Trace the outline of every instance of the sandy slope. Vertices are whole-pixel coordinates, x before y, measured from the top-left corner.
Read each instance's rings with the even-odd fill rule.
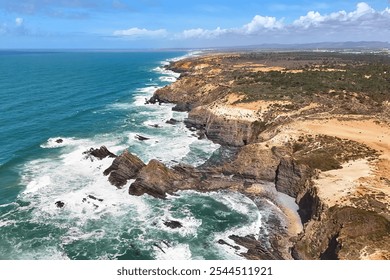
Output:
[[[291,122],[283,127],[277,136],[270,140],[274,144],[281,144],[286,142],[291,138],[295,139],[302,134],[324,134],[354,141],[362,143],[373,149],[377,150],[380,154],[379,159],[370,162],[365,159],[349,162],[344,164],[342,169],[326,171],[321,173],[316,181],[319,190],[319,194],[329,206],[337,205],[352,205],[351,197],[358,197],[367,194],[376,194],[382,191],[386,196],[380,200],[386,203],[390,203],[390,127],[372,119],[367,119],[362,116],[345,119],[334,117],[330,119],[303,119]]]

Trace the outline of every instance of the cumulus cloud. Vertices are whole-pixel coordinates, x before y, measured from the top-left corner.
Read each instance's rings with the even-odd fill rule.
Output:
[[[283,29],[283,24],[282,20],[278,20],[274,17],[256,15],[251,21],[240,28],[235,28],[225,29],[218,27],[215,29],[209,30],[200,28],[194,29],[184,30],[180,37],[187,39],[190,38],[197,38],[210,39],[217,38],[222,36],[231,35],[251,35],[270,30]]]
[[[378,23],[383,20],[388,20],[390,24],[389,8],[387,8],[381,12],[376,11],[365,2],[362,2],[357,4],[356,10],[348,13],[344,11],[335,12],[327,15],[322,15],[318,12],[311,11],[307,13],[307,15],[301,17],[292,23],[295,26],[307,28],[314,26],[323,26],[328,25],[337,26],[335,25],[343,26],[355,24],[357,23],[365,25],[366,24],[373,24]]]
[[[141,29],[136,27],[124,30],[118,30],[113,32],[114,37],[115,36],[124,37],[163,37],[167,36],[168,32],[164,29],[153,30],[149,30],[144,28]]]
[[[282,20],[278,20],[274,17],[256,15],[252,20],[251,22],[245,25],[242,29],[245,33],[249,34],[253,34],[259,31],[273,29],[279,29],[283,28],[283,22]]]
[[[268,38],[274,38],[290,42],[292,38],[298,41],[306,36],[306,40],[310,39],[343,40],[383,40],[388,34],[390,37],[390,29],[386,28],[390,23],[390,9],[387,8],[382,11],[377,11],[365,2],[359,2],[354,11],[348,12],[343,10],[327,14],[322,14],[317,11],[310,11],[305,15],[301,16],[291,23],[285,23],[283,18],[279,19],[275,17],[257,15],[248,23],[241,27],[226,29],[221,28],[213,29],[205,29],[199,28],[195,29],[185,30],[177,37],[186,39],[190,38],[207,39],[225,38],[232,37],[245,39],[247,37]]]

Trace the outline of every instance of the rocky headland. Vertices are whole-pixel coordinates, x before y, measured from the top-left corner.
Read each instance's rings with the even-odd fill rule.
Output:
[[[276,215],[265,221],[275,229],[266,242],[253,236],[230,236],[230,240],[218,240],[219,243],[234,248],[237,244],[248,249],[242,256],[252,259],[390,259],[390,104],[390,58],[382,55],[348,54],[308,52],[300,53],[287,52],[283,53],[237,53],[208,54],[171,63],[167,68],[182,74],[175,83],[158,90],[148,102],[152,107],[165,102],[176,103],[174,110],[188,111],[188,117],[185,121],[187,127],[197,132],[196,137],[205,137],[222,145],[229,152],[224,160],[215,161],[211,159],[202,166],[194,167],[180,164],[171,168],[154,159],[146,164],[127,151],[116,157],[104,147],[90,151],[90,155],[100,158],[107,156],[115,158],[112,165],[103,172],[112,184],[119,188],[128,187],[130,196],[148,194],[161,199],[180,190],[196,190],[202,192],[222,190],[238,191],[257,201],[268,199],[280,207],[284,214],[284,224]],[[280,193],[292,196],[299,207],[299,217],[283,202]]]

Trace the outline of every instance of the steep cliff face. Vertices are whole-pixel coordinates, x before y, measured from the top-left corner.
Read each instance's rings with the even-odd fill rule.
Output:
[[[299,164],[291,158],[286,157],[281,159],[276,171],[275,185],[277,190],[286,194],[293,197],[298,197],[299,194],[306,191],[310,183],[312,175],[312,171],[307,165]]]
[[[390,223],[388,220],[374,212],[364,210],[351,207],[333,207],[323,212],[320,220],[312,220],[307,224],[304,232],[294,247],[293,253],[296,258],[301,259],[347,259],[352,260],[356,259],[373,258],[390,259],[389,245],[390,237]]]
[[[190,127],[194,127],[199,129],[203,129],[209,139],[223,145],[238,146],[242,146],[256,142],[258,136],[265,128],[264,124],[260,121],[253,121],[235,118],[230,118],[223,115],[216,114],[210,109],[203,107],[197,107],[189,112],[188,118],[185,121],[186,125]]]
[[[348,86],[366,82],[359,75],[371,67],[363,61],[358,67],[354,60],[338,61],[340,57],[332,58],[334,65],[320,65],[328,60],[320,59],[314,53],[314,60],[310,61],[311,54],[237,54],[213,55],[179,61],[169,65],[170,69],[182,74],[177,82],[156,91],[149,103],[176,103],[175,110],[188,111],[189,115],[185,122],[188,127],[198,129],[201,136],[205,135],[211,140],[239,151],[228,161],[199,168],[178,165],[172,169],[153,159],[147,166],[130,156],[119,156],[105,173],[111,173],[109,181],[121,187],[129,178],[136,179],[129,189],[131,195],[147,194],[160,198],[181,189],[195,189],[199,191],[212,191],[224,189],[241,192],[253,198],[257,195],[255,183],[274,182],[276,190],[295,198],[304,229],[300,235],[294,237],[293,256],[298,259],[390,259],[389,194],[390,151],[388,146],[390,130],[387,122],[390,110],[389,101],[378,102],[375,93],[356,92]],[[247,258],[281,258],[278,254],[269,255],[257,241],[247,237],[234,237],[236,243],[247,244],[248,251]],[[352,172],[347,167],[355,164],[351,161],[362,159],[366,163]],[[305,65],[299,66],[300,56],[305,57]],[[321,176],[325,178],[320,185],[316,180]],[[381,153],[385,155],[380,161],[376,161]],[[323,172],[340,170],[339,174]],[[257,56],[261,58],[253,61]]]
[[[289,150],[284,148],[271,147],[266,147],[261,143],[253,143],[240,148],[240,149],[236,156],[228,162],[224,163],[221,169],[222,172],[229,175],[233,174],[244,178],[262,181],[274,182],[276,177],[276,172],[275,172],[280,164],[280,158],[289,154]]]
[[[296,203],[298,204],[299,208],[298,212],[301,218],[303,224],[312,219],[317,219],[323,209],[323,206],[319,197],[318,198],[317,190],[313,183],[312,178],[316,173],[306,165],[297,163],[296,161],[289,157],[285,157],[281,159],[276,171],[275,186],[277,190],[290,196],[296,198]]]

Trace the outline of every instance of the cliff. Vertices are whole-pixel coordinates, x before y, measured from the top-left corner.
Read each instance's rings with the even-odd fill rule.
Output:
[[[236,147],[236,152],[226,161],[214,163],[210,162],[201,167],[177,166],[171,169],[156,161],[151,161],[148,165],[136,164],[139,168],[135,175],[124,177],[136,179],[129,189],[129,193],[135,195],[149,194],[161,198],[180,189],[195,189],[199,191],[210,191],[224,189],[241,192],[255,200],[266,197],[278,204],[276,190],[295,198],[303,230],[292,217],[291,210],[282,207],[285,215],[290,222],[287,229],[277,228],[280,236],[271,236],[271,245],[267,247],[250,237],[231,236],[231,240],[248,248],[248,252],[243,255],[251,259],[277,259],[281,258],[312,259],[390,259],[390,145],[390,126],[388,120],[390,109],[390,73],[386,70],[390,65],[390,59],[378,56],[329,53],[236,53],[232,54],[211,54],[172,63],[168,68],[182,74],[177,82],[156,91],[149,103],[171,102],[176,104],[175,110],[188,111],[188,117],[185,122],[188,127],[227,147]],[[222,240],[221,244],[228,244],[228,240]]]

